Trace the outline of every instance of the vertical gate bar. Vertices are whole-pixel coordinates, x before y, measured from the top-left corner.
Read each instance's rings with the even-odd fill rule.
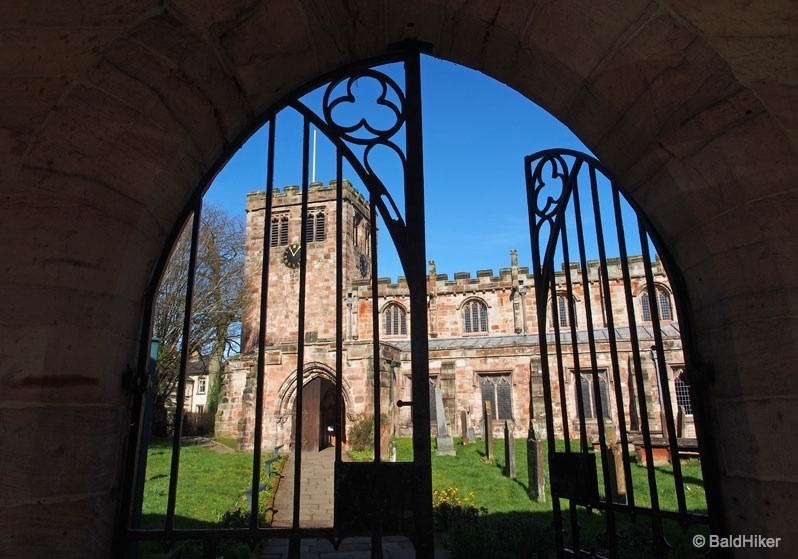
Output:
[[[604,307],[610,347],[611,364],[613,371],[613,378],[615,386],[616,406],[618,413],[618,419],[625,480],[626,480],[626,493],[628,506],[633,509],[635,504],[629,452],[628,447],[628,437],[626,425],[625,409],[621,387],[620,366],[618,359],[618,349],[615,328],[611,293],[610,289],[604,233],[601,219],[602,215],[597,183],[595,166],[589,165],[593,207],[602,283],[605,294],[604,301]]]
[[[335,462],[339,464],[342,460],[343,418],[343,296],[343,263],[344,259],[343,248],[343,205],[342,156],[340,150],[336,148],[336,280],[336,356],[335,360],[336,376],[336,391],[335,450]]]
[[[380,435],[381,431],[380,402],[380,352],[379,309],[378,275],[377,270],[378,261],[377,246],[377,216],[374,193],[370,193],[369,200],[370,224],[370,251],[372,310],[372,340],[373,346],[372,350],[373,368],[374,430],[374,462],[378,464],[381,460]]]
[[[262,249],[261,284],[260,289],[261,296],[257,347],[255,425],[253,459],[250,529],[254,531],[258,528],[258,522],[260,475],[262,452],[263,406],[263,397],[265,366],[265,338],[267,326],[270,251],[271,243],[271,225],[273,205],[274,162],[276,114],[269,122],[267,156],[266,205],[264,216],[264,229]],[[269,471],[265,478],[270,479]]]
[[[555,274],[553,268],[550,283],[551,298],[553,302],[552,313],[555,336],[555,346],[558,369],[558,378],[560,383],[561,415],[563,422],[563,427],[564,431],[569,430],[569,423],[565,377],[565,368],[563,363],[561,339],[558,309],[554,306],[557,296]],[[578,511],[576,506],[569,502],[568,511],[571,529],[571,537],[572,547],[578,551],[580,544],[580,528],[578,518]],[[569,454],[572,452],[570,438],[565,439],[565,452]],[[577,393],[581,395],[581,387],[578,380],[574,383],[577,387]],[[580,418],[580,425],[584,425],[584,418]],[[581,405],[577,404],[578,411],[583,409]],[[581,417],[580,411],[577,412],[578,417]],[[559,508],[559,499],[556,500]],[[553,442],[554,438],[552,435],[551,439]],[[544,303],[543,308],[547,307]]]
[[[561,234],[566,285],[566,302],[569,321],[569,326],[574,372],[574,381],[576,389],[577,413],[579,422],[580,444],[581,452],[588,452],[584,400],[581,388],[581,368],[578,343],[578,333],[576,325],[576,317],[573,290],[567,228],[563,222]],[[556,298],[552,300],[553,311],[559,321],[559,311]],[[571,173],[579,173],[576,164]],[[575,184],[573,190],[578,189]],[[562,217],[565,219],[565,212]]]
[[[578,183],[573,190],[573,197],[576,222],[577,242],[581,270],[588,342],[590,357],[591,374],[594,390],[594,398],[596,406],[599,441],[601,450],[600,457],[603,472],[604,496],[605,500],[609,505],[612,501],[608,449],[605,430],[605,420],[600,383],[598,376],[598,365],[589,277],[585,243]],[[616,521],[614,508],[608,505],[605,514],[610,557],[614,558],[618,556]],[[593,169],[593,165],[588,165],[589,170]]]
[[[184,409],[185,387],[186,382],[185,378],[190,348],[190,336],[193,296],[201,219],[202,200],[200,198],[193,213],[192,228],[184,312],[183,327],[181,337],[181,354],[178,380],[176,409],[174,423],[168,499],[166,521],[166,531],[171,532],[174,528],[174,521],[180,450],[180,442]]]
[[[624,293],[627,311],[635,381],[637,386],[637,396],[640,408],[640,420],[643,439],[649,490],[649,495],[653,512],[651,519],[654,538],[659,549],[664,538],[662,520],[660,513],[659,500],[653,460],[653,453],[651,445],[651,437],[646,400],[646,396],[648,392],[645,388],[638,335],[637,323],[634,310],[634,301],[631,289],[631,281],[623,220],[620,202],[620,194],[618,186],[612,181],[611,186],[614,212],[616,217],[616,228],[624,287]],[[639,219],[635,213],[635,220]]]
[[[657,374],[660,380],[659,387],[666,420],[666,427],[670,452],[679,511],[682,515],[686,515],[686,503],[682,473],[672,403],[661,329],[660,317],[659,300],[653,278],[653,274],[648,241],[648,236],[643,223],[639,221],[639,232],[647,287],[646,287],[650,303],[650,308],[655,344]]]
[[[154,401],[154,393],[157,371],[157,364],[159,344],[155,344],[152,338],[146,341],[150,348],[150,354],[144,362],[145,366],[146,383],[143,412],[139,422],[145,427],[141,432],[136,455],[138,459],[137,466],[138,472],[135,478],[134,503],[143,504],[143,498],[148,457],[148,449],[151,436],[150,430]],[[132,513],[131,527],[137,529],[141,527],[142,506],[135,506]]]
[[[527,208],[531,246],[536,304],[538,340],[541,356],[541,369],[543,384],[545,417],[547,433],[547,444],[549,461],[556,451],[556,443],[554,433],[554,418],[551,388],[551,379],[548,355],[548,344],[546,328],[547,299],[546,292],[549,284],[544,272],[548,272],[551,277],[552,292],[554,297],[554,268],[544,268],[541,261],[540,246],[540,228],[543,224],[538,222],[534,213],[537,206],[537,195],[534,190],[534,183],[531,170],[532,159],[525,158],[525,173],[527,196]],[[559,497],[551,487],[551,496],[556,548],[559,559],[563,557],[564,541],[562,515]],[[559,330],[555,330],[557,346],[558,364],[560,361]],[[550,235],[554,234],[553,224],[549,221]]]
[[[417,559],[432,559],[434,555],[432,518],[432,494],[429,393],[429,365],[426,282],[426,256],[423,159],[420,54],[416,51],[407,54],[405,60],[406,110],[406,152],[405,181],[406,255],[407,267],[406,272],[410,298],[411,316],[411,343],[413,444],[415,477],[414,500],[415,539],[416,555]]]
[[[309,164],[309,119],[303,118],[302,155],[302,190],[300,220],[301,225],[300,244],[300,272],[298,301],[297,368],[297,385],[295,401],[295,425],[294,458],[295,470],[293,504],[294,504],[292,525],[296,531],[300,526],[301,488],[302,436],[302,405],[304,369],[305,317],[306,289],[307,257],[307,231],[309,184],[308,168]],[[298,553],[298,545],[294,544],[294,550]],[[290,538],[296,543],[296,537]]]
[[[558,377],[561,388],[560,392],[561,416],[563,424],[563,434],[566,454],[571,452],[570,443],[570,430],[568,416],[567,394],[564,388],[566,385],[565,369],[562,356],[562,343],[558,315],[554,313],[553,318],[554,337]],[[556,301],[556,284],[553,273],[550,283],[550,289],[552,301]],[[548,305],[541,305],[545,309]],[[544,333],[546,326],[544,323]]]

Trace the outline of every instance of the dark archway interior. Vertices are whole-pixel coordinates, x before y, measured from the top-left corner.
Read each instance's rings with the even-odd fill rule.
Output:
[[[482,71],[511,86],[564,121],[622,183],[661,234],[683,276],[709,400],[727,533],[784,537],[778,549],[760,550],[764,557],[798,555],[798,541],[788,539],[798,500],[798,449],[783,442],[798,439],[798,342],[797,264],[798,79],[796,75],[798,7],[789,2],[748,3],[623,0],[610,3],[477,0],[465,3],[419,0],[390,3],[229,2],[219,5],[141,0],[116,6],[82,0],[58,5],[13,1],[4,6],[0,139],[0,244],[3,248],[0,319],[0,441],[5,474],[0,479],[0,556],[108,557],[117,535],[131,396],[121,383],[126,370],[136,368],[146,287],[161,253],[171,242],[189,204],[274,105],[290,91],[344,65],[383,54],[390,45],[408,37],[432,44],[432,54]]]

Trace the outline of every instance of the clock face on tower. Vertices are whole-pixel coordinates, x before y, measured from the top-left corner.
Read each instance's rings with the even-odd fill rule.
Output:
[[[362,277],[366,277],[368,273],[368,262],[366,256],[363,254],[361,254],[359,260],[359,269]]]
[[[283,263],[288,267],[292,269],[296,269],[300,266],[301,256],[301,245],[294,243],[287,246],[283,254]]]

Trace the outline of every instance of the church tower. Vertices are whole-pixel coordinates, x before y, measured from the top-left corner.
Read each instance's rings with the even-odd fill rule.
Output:
[[[335,337],[336,226],[339,218],[343,220],[343,240],[341,250],[344,293],[348,291],[354,281],[371,279],[371,272],[369,204],[347,179],[342,184],[342,216],[336,214],[337,182],[332,180],[328,185],[318,182],[310,183],[308,195],[308,220],[303,224],[301,217],[302,192],[296,185],[274,190],[271,221],[266,223],[266,192],[261,190],[247,195],[245,294],[242,322],[242,353],[256,352],[259,327],[261,279],[264,253],[264,234],[268,234],[269,263],[267,321],[265,340],[267,346],[297,343],[298,325],[301,243],[302,227],[306,229],[307,266],[305,312],[305,341],[309,343],[333,341]]]

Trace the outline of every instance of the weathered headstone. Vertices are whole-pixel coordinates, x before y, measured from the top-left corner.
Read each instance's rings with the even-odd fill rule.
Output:
[[[504,433],[505,437],[505,474],[511,479],[517,479],[516,467],[516,463],[514,443],[513,431],[510,425],[511,421],[505,421]]]
[[[616,428],[610,421],[605,424],[605,440],[607,448],[607,459],[609,470],[609,475],[608,479],[610,487],[611,498],[614,503],[626,503],[626,484],[621,445],[616,434]]]
[[[397,451],[396,442],[392,439],[389,444],[389,461],[392,462],[396,462],[397,460]]]
[[[461,441],[464,446],[469,442],[468,439],[468,424],[467,413],[463,410],[460,415],[461,425]]]
[[[466,436],[468,444],[471,444],[476,442],[476,436],[475,431],[473,427],[469,427],[467,430]]]
[[[484,427],[485,433],[486,455],[487,460],[491,461],[494,459],[493,440],[493,412],[491,403],[487,400],[484,404]]]
[[[453,444],[453,440],[448,430],[448,426],[446,422],[445,411],[443,403],[442,392],[440,387],[435,387],[435,399],[438,433],[436,438],[437,446],[437,454],[440,456],[452,456],[456,455]]]
[[[536,422],[530,422],[527,444],[528,476],[528,480],[529,494],[530,498],[538,502],[546,502],[545,491],[545,470],[543,458],[543,444]]]

